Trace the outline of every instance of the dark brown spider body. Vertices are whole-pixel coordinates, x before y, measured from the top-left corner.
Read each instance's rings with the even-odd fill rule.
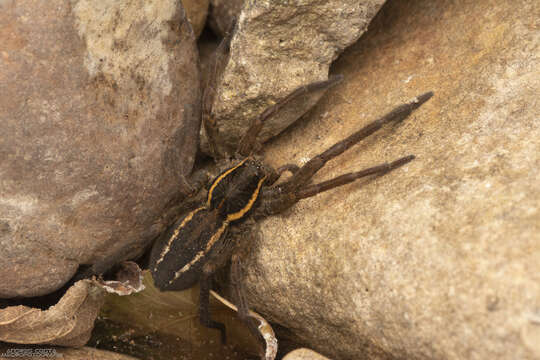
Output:
[[[172,226],[157,240],[152,249],[150,261],[150,268],[156,287],[161,290],[182,290],[193,286],[199,279],[203,271],[203,267],[211,260],[228,259],[234,247],[227,235],[230,226],[245,219],[254,208],[258,201],[260,191],[268,175],[261,162],[251,158],[245,158],[216,177],[210,184],[206,201],[202,206],[190,212],[181,218]]]

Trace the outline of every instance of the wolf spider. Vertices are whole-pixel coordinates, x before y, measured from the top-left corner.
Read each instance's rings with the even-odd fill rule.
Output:
[[[211,86],[207,86],[204,93],[203,122],[214,158],[223,160],[230,165],[208,185],[206,190],[187,203],[194,205],[191,211],[182,217],[155,242],[150,255],[150,269],[156,286],[161,290],[183,290],[200,282],[200,322],[207,327],[217,329],[221,332],[221,338],[225,343],[225,325],[211,319],[209,312],[209,293],[213,274],[231,259],[231,280],[237,300],[239,316],[256,336],[260,336],[255,320],[250,317],[247,303],[241,283],[241,258],[240,253],[245,246],[245,236],[234,236],[246,231],[238,231],[246,224],[245,219],[260,219],[283,212],[300,200],[368,176],[381,176],[413,160],[413,155],[406,156],[389,163],[384,163],[359,171],[345,174],[313,185],[310,180],[328,161],[338,156],[351,147],[380,129],[386,124],[401,122],[416,109],[432,97],[433,93],[429,92],[419,96],[411,102],[398,106],[388,113],[335,144],[300,167],[292,164],[287,164],[275,169],[265,163],[253,153],[260,147],[257,138],[266,120],[294,99],[311,92],[325,90],[342,80],[342,76],[335,76],[323,81],[319,81],[300,87],[253,119],[232,156],[228,155],[219,141],[218,130],[211,114],[215,92]],[[227,43],[226,39],[218,48],[211,82],[215,82],[219,58],[223,56]],[[280,183],[276,182],[285,171],[292,174],[289,179]]]

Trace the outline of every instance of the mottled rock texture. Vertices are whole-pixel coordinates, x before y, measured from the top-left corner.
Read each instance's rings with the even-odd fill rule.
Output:
[[[207,13],[208,15],[209,0],[182,0],[182,4],[185,9],[186,15],[190,22],[197,37],[201,34],[203,30],[206,23]]]
[[[0,121],[2,125],[0,140],[0,291],[0,297],[34,296],[51,292],[66,282],[81,264],[90,264],[131,244],[131,253],[117,253],[118,261],[140,251],[162,228],[159,218],[173,198],[181,196],[183,175],[190,173],[193,164],[199,126],[199,78],[193,32],[185,19],[181,4],[174,0],[149,3],[141,0],[107,1],[0,1]]]
[[[344,49],[359,38],[384,1],[380,0],[363,1],[349,0],[320,0],[280,2],[266,1],[248,1],[242,8],[231,44],[229,57],[215,86],[217,93],[213,105],[213,116],[219,129],[222,142],[232,149],[253,118],[300,86],[327,78],[329,65]],[[265,122],[260,138],[264,141],[282,131],[315,104],[322,94],[319,92],[295,101]]]
[[[244,3],[244,0],[210,0],[210,10],[208,22],[211,28],[218,34],[224,36],[230,27],[235,18],[237,18],[240,13],[242,7]]]
[[[344,74],[345,82],[329,92],[306,119],[267,146],[266,160],[275,166],[290,162],[299,164],[398,104],[430,89],[436,95],[403,124],[387,129],[333,161],[314,180],[319,181],[413,153],[417,160],[375,181],[358,182],[303,201],[288,212],[263,222],[253,256],[246,262],[249,298],[255,309],[295,333],[297,337],[321,353],[334,359],[536,359],[540,356],[540,174],[540,38],[539,27],[540,3],[531,1],[437,1],[389,1],[370,25],[370,30],[336,62],[332,72]],[[278,67],[274,78],[257,80],[257,85],[280,77]]]

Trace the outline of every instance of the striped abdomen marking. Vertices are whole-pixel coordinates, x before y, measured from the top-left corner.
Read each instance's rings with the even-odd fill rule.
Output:
[[[219,229],[214,232],[208,241],[204,249],[202,249],[196,253],[192,260],[181,268],[180,270],[176,271],[173,278],[169,282],[170,285],[176,280],[183,274],[191,269],[191,267],[200,261],[200,260],[208,255],[217,241],[221,238],[229,225],[229,221],[224,221]]]
[[[154,267],[154,271],[157,271],[157,266],[162,262],[164,258],[169,252],[171,248],[173,241],[177,240],[179,235],[181,231],[186,225],[188,223],[192,220],[194,215],[200,211],[204,209],[204,207],[201,207],[194,210],[187,215],[182,221],[174,230],[167,242],[167,243],[163,248],[160,254],[160,256],[157,260]]]
[[[181,219],[157,240],[151,253],[150,266],[155,285],[161,290],[180,290],[190,287],[198,280],[202,265],[209,260],[209,252],[219,241],[225,233],[229,222],[221,216],[217,210],[209,210],[203,207],[193,211]]]
[[[204,264],[217,258],[228,251],[227,236],[227,230],[230,224],[245,218],[249,211],[255,207],[263,185],[267,177],[264,169],[258,161],[251,158],[247,158],[228,169],[215,178],[210,187],[206,203],[202,206],[190,212],[183,218],[179,220],[161,236],[155,244],[151,254],[150,265],[155,284],[160,290],[180,290],[192,286],[200,277]]]

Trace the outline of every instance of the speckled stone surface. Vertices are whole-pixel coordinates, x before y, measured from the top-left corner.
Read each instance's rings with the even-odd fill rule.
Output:
[[[392,1],[384,6],[362,39],[340,57],[331,72],[344,74],[345,82],[329,92],[306,118],[267,147],[266,160],[275,166],[290,162],[300,164],[394,106],[428,90],[435,90],[435,96],[402,125],[386,130],[334,160],[316,176],[315,182],[413,153],[417,160],[375,181],[355,183],[306,200],[282,215],[263,222],[256,248],[246,265],[249,299],[255,309],[285,327],[312,348],[334,359],[539,359],[540,353],[540,75],[539,3],[530,1],[418,1]]]
[[[233,148],[253,119],[273,104],[301,86],[313,82],[327,79],[330,64],[344,49],[355,41],[365,32],[370,21],[385,0],[358,1],[354,0],[319,0],[278,2],[265,0],[266,1],[247,1],[237,19],[237,23],[231,43],[229,57],[224,63],[224,68],[215,85],[217,93],[213,103],[213,117],[217,124],[222,142]],[[259,137],[263,141],[277,135],[314,105],[322,95],[320,91],[309,96],[304,96],[288,105],[277,114],[266,120]],[[201,138],[205,150],[205,138]]]
[[[2,128],[0,139],[0,284],[0,297],[35,296],[48,293],[60,287],[73,275],[79,264],[90,264],[130,244],[132,253],[122,252],[116,254],[118,261],[140,251],[163,227],[159,219],[172,199],[180,195],[182,178],[191,171],[198,140],[200,101],[197,56],[193,32],[185,19],[179,1],[146,2],[137,0],[113,1],[0,1],[0,121]]]
[[[209,0],[182,0],[182,4],[185,9],[186,15],[190,22],[197,37],[201,34],[203,30],[206,23],[207,13],[208,15]]]
[[[213,31],[220,35],[224,36],[230,27],[235,18],[237,18],[240,13],[242,7],[244,3],[244,0],[211,0],[209,5],[211,5],[208,22]]]

